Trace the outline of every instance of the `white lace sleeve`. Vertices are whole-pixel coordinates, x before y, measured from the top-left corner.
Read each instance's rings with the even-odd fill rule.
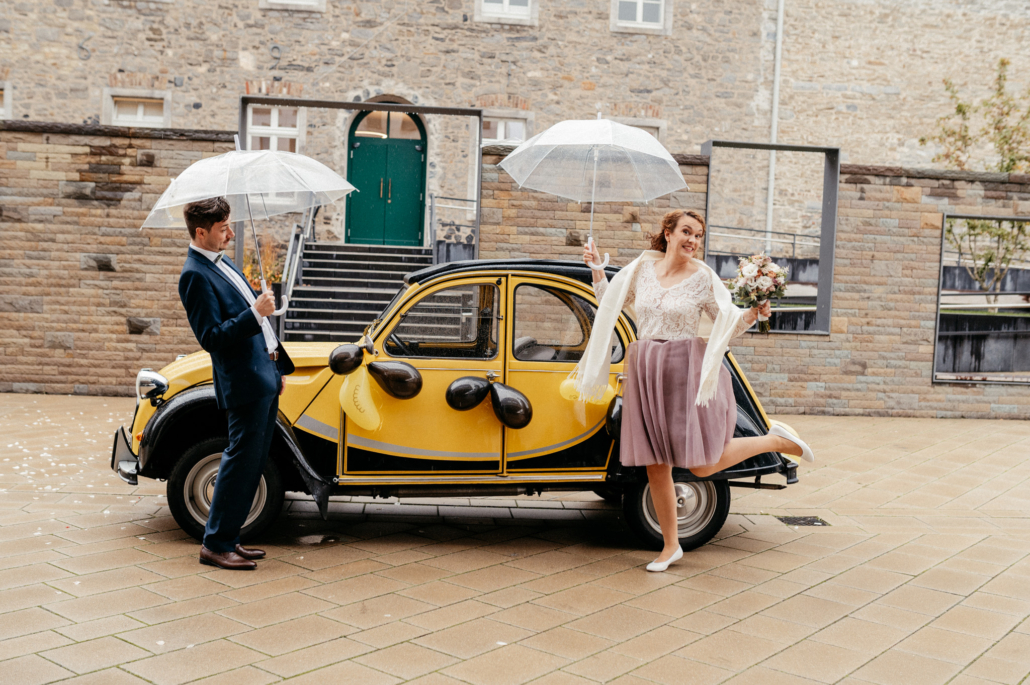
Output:
[[[719,308],[714,296],[713,288],[714,284],[710,282],[707,297],[701,304],[702,308],[714,323],[719,313]],[[739,337],[755,324],[749,324],[742,316],[737,325],[732,333],[732,337]]]
[[[604,280],[592,284],[598,302],[601,301],[609,285],[609,282],[606,276],[602,279]],[[631,284],[624,304],[624,307],[633,305],[635,303],[636,291],[636,280]]]

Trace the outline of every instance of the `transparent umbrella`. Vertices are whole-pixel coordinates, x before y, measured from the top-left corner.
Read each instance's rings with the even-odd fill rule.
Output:
[[[561,122],[524,142],[499,164],[520,186],[542,191],[580,202],[591,202],[591,212],[588,244],[592,244],[593,205],[597,202],[646,201],[687,187],[676,161],[658,140],[644,130],[603,119],[595,120],[569,120]],[[609,257],[606,253],[603,263],[593,267],[600,270],[608,264]]]
[[[304,211],[314,207],[334,203],[356,188],[330,168],[315,160],[300,154],[275,151],[240,151],[237,137],[237,150],[196,162],[176,177],[158,200],[141,228],[185,227],[183,212],[185,204],[220,196],[225,197],[234,217],[248,217],[256,247],[258,243],[254,219],[264,219],[286,213]],[[260,250],[256,248],[263,291],[267,289]],[[283,306],[274,313],[281,316],[289,303],[284,296]]]

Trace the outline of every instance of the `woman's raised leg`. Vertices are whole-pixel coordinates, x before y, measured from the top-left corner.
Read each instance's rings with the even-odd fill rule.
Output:
[[[702,477],[710,476],[754,456],[767,452],[779,452],[799,456],[803,453],[801,447],[795,443],[781,437],[773,435],[755,437],[733,438],[727,446],[717,463],[709,466],[691,468],[690,470],[695,476]]]
[[[663,562],[669,559],[679,548],[677,512],[675,490],[672,474],[672,466],[664,464],[655,464],[646,466],[651,495],[664,540],[663,551],[655,561]]]

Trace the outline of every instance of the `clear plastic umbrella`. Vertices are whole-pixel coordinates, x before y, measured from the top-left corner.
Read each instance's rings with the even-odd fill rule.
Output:
[[[275,151],[240,151],[237,137],[237,150],[196,162],[175,178],[153,207],[142,228],[185,227],[183,212],[185,204],[220,196],[225,197],[234,216],[249,218],[256,247],[258,243],[254,219],[264,219],[286,213],[304,211],[314,207],[334,203],[356,188],[330,168],[315,160],[300,154]],[[263,291],[267,289],[260,250],[256,248]],[[274,313],[280,316],[286,309],[289,301],[283,296],[283,306]]]
[[[499,164],[520,186],[546,192],[580,202],[591,202],[591,212],[588,244],[592,244],[593,204],[597,202],[646,201],[687,187],[677,163],[656,138],[641,129],[598,118],[594,120],[569,120],[561,122],[521,144]],[[610,257],[606,253],[603,263],[593,267],[600,270],[608,263]]]

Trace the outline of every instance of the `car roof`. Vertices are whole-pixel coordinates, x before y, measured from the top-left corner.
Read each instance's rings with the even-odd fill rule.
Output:
[[[527,258],[522,259],[466,260],[433,265],[407,274],[404,278],[405,285],[420,283],[442,275],[454,273],[473,273],[481,271],[526,271],[567,277],[590,285],[592,281],[591,269],[580,262]],[[609,279],[619,271],[618,267],[605,267],[605,272]]]

